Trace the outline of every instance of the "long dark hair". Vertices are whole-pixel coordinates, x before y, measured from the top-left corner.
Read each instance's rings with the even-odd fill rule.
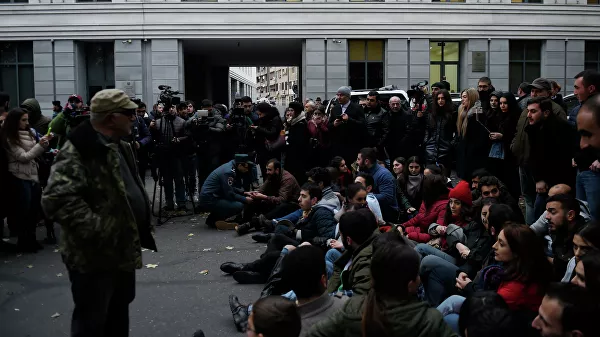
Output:
[[[474,210],[472,205],[468,205],[461,201],[461,209],[459,215],[460,219],[453,219],[452,213],[450,207],[450,203],[449,201],[446,207],[446,211],[444,217],[444,225],[447,226],[450,224],[457,224],[457,222],[468,223],[473,221]]]
[[[403,177],[401,182],[403,183],[402,187],[405,191],[406,187],[406,183],[408,182],[409,176],[410,175],[408,166],[412,163],[416,163],[419,164],[420,168],[420,174],[422,177],[424,168],[422,163],[418,156],[411,156],[413,157],[409,157],[406,161],[404,166],[404,170],[402,174]]]
[[[581,259],[581,263],[583,263],[585,278],[586,288],[590,293],[594,295],[596,299],[600,299],[600,250],[594,249],[584,255]]]
[[[538,237],[529,226],[511,223],[504,226],[504,235],[514,257],[512,261],[508,262],[505,272],[505,280],[508,281],[514,280],[530,284],[536,283],[540,286],[539,290],[543,293],[546,287],[553,278],[553,267],[546,257],[542,240]]]
[[[435,128],[438,118],[450,118],[453,112],[453,104],[451,96],[448,90],[442,89],[437,92],[436,97],[433,97],[433,106],[432,111],[433,113],[429,115],[429,124],[430,128]],[[441,93],[445,99],[445,103],[443,107],[438,106],[437,98]]]
[[[431,206],[437,201],[444,197],[447,198],[449,191],[446,185],[446,178],[441,175],[429,175],[423,177],[423,201],[427,209]]]
[[[503,204],[492,204],[489,209],[488,222],[488,233],[493,237],[497,237],[497,236],[506,224],[518,221],[518,217],[509,205]],[[497,200],[494,198],[485,198],[488,199]],[[492,232],[492,227],[494,230],[494,235]]]
[[[504,97],[507,101],[508,107],[508,112],[504,114],[501,110],[500,106],[496,109],[490,111],[487,120],[487,124],[491,131],[497,131],[503,134],[508,132],[513,133],[515,132],[516,125],[521,114],[521,110],[513,94],[509,92],[502,92],[499,96],[497,95],[500,105],[500,99]]]
[[[336,156],[334,157],[333,157],[330,163],[330,166],[335,168],[339,173],[339,167],[342,161],[344,161],[344,158],[340,156]]]
[[[362,333],[364,337],[370,336],[389,337],[393,336],[393,328],[385,313],[384,300],[394,299],[405,300],[411,297],[408,287],[409,283],[416,280],[419,274],[420,259],[415,250],[406,244],[396,231],[381,234],[373,241],[373,252],[370,269],[372,286],[365,300],[362,321]]]
[[[27,111],[21,108],[14,108],[9,111],[3,124],[2,129],[0,132],[0,140],[4,148],[7,149],[9,148],[9,143],[17,145],[21,145],[21,141],[19,135],[19,131],[23,131],[19,129],[19,124],[22,116],[28,113]],[[33,133],[29,129],[29,133],[32,138],[35,138]]]

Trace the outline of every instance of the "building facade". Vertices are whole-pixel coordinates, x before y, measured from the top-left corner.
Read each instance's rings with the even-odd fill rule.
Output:
[[[217,102],[225,102],[242,93],[257,97],[267,93],[252,92],[252,82],[257,76],[229,69],[238,66],[297,66],[299,92],[302,98],[332,98],[340,85],[351,85],[355,90],[393,84],[403,89],[425,79],[432,83],[444,76],[451,84],[453,91],[475,86],[479,77],[489,76],[497,89],[514,91],[519,83],[543,76],[557,81],[567,94],[572,90],[573,76],[584,68],[600,69],[600,34],[596,23],[600,13],[598,0],[545,0],[525,3],[515,0],[475,0],[436,2],[430,0],[340,1],[323,0],[283,1],[248,0],[185,1],[179,0],[115,0],[111,2],[96,0],[4,0],[0,5],[0,52],[1,90],[11,93],[14,105],[28,97],[37,97],[44,109],[50,110],[52,100],[64,101],[73,93],[81,94],[87,102],[96,91],[106,88],[119,88],[148,102],[156,101],[161,83],[183,91],[183,98],[198,100],[210,98]],[[264,16],[274,14],[277,20],[264,20]]]
[[[294,85],[299,92],[299,75],[297,67],[258,67],[256,80],[257,84],[257,99],[263,98],[267,98],[271,101],[280,106],[286,106],[297,97],[297,93],[294,90]]]
[[[256,95],[257,85],[256,81],[257,77],[256,67],[230,67],[229,70],[230,90],[229,95],[229,103],[231,104],[236,98],[240,98],[244,96],[255,97]]]

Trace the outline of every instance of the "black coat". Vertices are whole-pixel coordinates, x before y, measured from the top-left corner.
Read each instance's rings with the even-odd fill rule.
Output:
[[[485,168],[488,161],[489,154],[491,143],[490,144],[489,134],[484,126],[476,119],[476,115],[472,114],[468,119],[467,131],[464,135],[456,137],[456,169],[458,177],[465,180],[469,180],[474,170]]]
[[[301,185],[306,180],[305,173],[311,167],[308,167],[308,159],[310,148],[309,141],[310,137],[306,120],[302,120],[290,126],[287,132],[287,139],[285,162],[284,166],[286,170],[290,172],[298,181]]]
[[[423,130],[423,142],[425,157],[425,163],[430,164],[441,163],[448,168],[452,161],[453,153],[453,149],[452,145],[454,134],[456,130],[456,121],[454,115],[447,115],[436,118],[435,122],[431,126],[430,119],[432,116],[425,117],[422,122],[418,124]]]
[[[424,129],[418,126],[422,119],[417,119],[415,115],[405,110],[398,112],[390,112],[389,127],[389,135],[386,144],[386,148],[390,156],[390,159],[393,160],[398,157],[403,157],[406,159],[419,154],[419,148],[422,142],[424,133]]]
[[[332,156],[342,156],[345,160],[347,164],[355,162],[359,151],[368,144],[367,139],[367,131],[365,118],[363,109],[356,102],[350,102],[345,112],[348,116],[348,120],[335,128],[334,123],[335,119],[341,119],[342,109],[340,104],[336,105],[331,111],[329,118],[328,128],[330,133]]]
[[[576,131],[564,120],[551,113],[541,124],[535,125],[526,125],[525,130],[528,134],[530,149],[529,167],[536,182],[544,180],[549,187],[558,184],[563,183],[573,187],[575,182],[575,172],[572,166],[572,160],[578,148]]]
[[[368,146],[375,147],[380,147],[384,145],[388,137],[389,131],[390,113],[378,105],[375,109],[371,110],[369,109],[365,109],[365,114],[366,126],[369,138]]]
[[[274,107],[270,113],[258,119],[254,124],[258,127],[253,131],[254,139],[254,148],[259,158],[259,162],[264,163],[273,158],[280,159],[281,153],[283,150],[284,144],[280,147],[271,151],[267,150],[267,141],[272,142],[276,142],[280,136],[283,124],[278,112]]]

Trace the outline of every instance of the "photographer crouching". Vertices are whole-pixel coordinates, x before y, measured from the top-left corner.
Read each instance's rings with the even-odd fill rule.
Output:
[[[165,193],[166,205],[163,210],[169,212],[175,211],[175,206],[173,200],[173,183],[175,186],[175,196],[178,211],[187,211],[184,180],[183,159],[185,155],[185,148],[181,145],[189,139],[185,134],[185,120],[177,116],[177,112],[175,108],[165,106],[166,111],[168,108],[168,113],[150,123],[150,131],[155,143],[155,163],[159,170],[158,179],[162,179]]]

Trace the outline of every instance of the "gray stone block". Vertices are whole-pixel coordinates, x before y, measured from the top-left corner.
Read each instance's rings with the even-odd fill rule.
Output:
[[[330,52],[347,52],[348,48],[347,40],[345,39],[329,39],[327,45],[327,50]],[[334,43],[333,40],[339,41],[342,43]]]
[[[411,39],[410,42],[410,48],[411,52],[414,51],[425,51],[429,52],[429,39]]]
[[[152,66],[152,73],[153,79],[178,80],[179,78],[179,67],[177,66]]]
[[[123,41],[129,41],[127,40],[115,40],[115,44],[114,49],[115,53],[120,52],[141,52],[141,40],[131,40],[131,43],[125,42],[127,43],[123,43]]]
[[[554,80],[561,79],[564,77],[564,70],[565,70],[564,66],[556,65],[557,66],[551,65],[547,65],[544,67],[542,67],[542,76],[550,80]]]
[[[153,39],[151,42],[151,48],[152,52],[159,51],[173,51],[178,52],[178,40],[174,39]]]
[[[492,39],[490,42],[490,53],[497,52],[507,52],[510,50],[509,47],[509,40],[507,39]]]
[[[49,41],[33,41],[33,52],[34,54],[39,53],[51,53],[52,51],[52,43]]]
[[[115,52],[114,55],[114,63],[116,67],[123,66],[141,66],[142,62],[142,56],[141,52]]]
[[[584,51],[585,49],[585,40],[568,40],[567,45],[567,52],[577,52]]]
[[[155,77],[152,80],[152,89],[154,94],[157,94],[161,92],[158,88],[159,85],[166,85],[170,86],[175,90],[180,90],[179,86],[180,86],[179,80],[175,79],[176,80],[170,79],[159,79]],[[154,101],[156,101],[155,98]]]
[[[415,65],[425,65],[429,66],[430,62],[430,55],[429,51],[413,51],[411,48],[410,57],[410,63],[411,67]]]
[[[75,65],[74,54],[75,53],[55,53],[55,65],[58,66],[73,66]]]
[[[53,81],[54,77],[53,72],[53,68],[51,67],[35,67],[34,70],[34,77],[35,81]]]
[[[560,52],[564,52],[565,48],[565,41],[563,40],[546,40],[545,43],[545,51],[548,52],[556,52],[556,51]]]
[[[567,79],[573,79],[573,84],[574,82],[574,76],[575,76],[580,72],[584,70],[583,64],[580,66],[568,66],[566,67],[566,71]]]
[[[177,51],[170,51],[168,52],[152,52],[152,65],[178,65],[179,59],[179,55]]]
[[[306,66],[306,70],[304,74],[305,79],[306,78],[315,79],[324,79],[325,77],[325,66]]]
[[[490,65],[508,65],[509,63],[509,52],[499,51],[494,51],[496,52],[491,52],[488,58]],[[470,55],[471,57],[472,59],[472,55]]]
[[[567,66],[578,66],[582,69],[584,68],[585,60],[585,52],[582,50],[577,52],[573,51],[571,52],[567,52]]]
[[[348,61],[348,54],[345,52],[335,52],[329,51],[327,55],[327,61],[328,65],[347,65]]]
[[[306,60],[306,64],[307,66],[312,65],[324,65],[325,59],[325,53],[323,52],[306,52],[305,56]]]
[[[388,53],[391,51],[407,51],[408,49],[408,40],[406,39],[388,39],[387,44],[387,49]]]
[[[424,80],[429,80],[429,65],[411,65],[409,69],[410,73],[410,77],[411,81],[416,82]]]
[[[75,85],[75,81],[71,81],[65,80],[67,81],[56,81],[56,94],[60,96],[68,96],[76,92]]]
[[[116,66],[115,69],[115,81],[127,81],[142,80],[142,75],[143,71],[141,66],[125,66],[127,67],[120,66]],[[177,67],[174,68],[177,69]],[[157,77],[160,78],[162,77]],[[176,78],[178,77],[173,77]]]
[[[55,72],[56,80],[75,80],[75,68],[73,67],[55,67]]]
[[[494,78],[493,81],[493,83],[496,89],[498,90],[505,91],[509,90],[509,80],[508,78],[504,78],[498,79]]]
[[[54,44],[55,48],[55,53],[64,52],[69,53],[73,53],[75,50],[75,44],[73,40],[55,40]]]
[[[52,54],[50,53],[39,53],[33,55],[34,57],[34,66],[39,67],[52,67],[53,63],[52,58]]]
[[[406,65],[388,65],[386,72],[388,78],[407,78],[408,72],[408,66]]]
[[[331,65],[327,66],[327,78],[334,79],[332,78],[342,79],[346,79],[348,75],[348,67],[345,65],[340,66],[338,65]]]
[[[508,63],[504,65],[490,65],[489,67],[490,71],[489,72],[489,76],[492,80],[495,87],[496,81],[496,79],[507,79],[509,75],[509,67]]]
[[[142,85],[142,81],[115,81],[115,88],[123,90],[125,90],[126,87],[131,84],[134,86],[134,91],[136,95],[142,95],[143,86]]]
[[[488,40],[486,39],[472,39],[468,40],[468,50],[469,52],[474,51],[483,51],[487,52],[488,48]]]
[[[545,54],[545,62],[544,64],[548,66],[559,65],[564,66],[565,62],[565,55],[564,51],[547,51]]]
[[[406,51],[388,51],[386,56],[387,56],[386,60],[387,60],[388,65],[406,65],[408,62],[408,52]]]
[[[34,83],[34,88],[36,96],[41,95],[53,95],[54,91],[53,81],[37,81],[37,79]]]
[[[396,85],[398,88],[406,91],[409,87],[410,89],[410,85],[408,82],[408,78],[404,77],[397,77],[399,78],[392,77],[388,77],[385,83],[383,84],[388,85]]]
[[[334,96],[338,89],[343,86],[347,86],[348,84],[347,79],[328,79],[327,82],[327,87],[328,91],[333,92],[334,92]],[[360,88],[355,88],[358,89],[362,89]]]
[[[325,49],[324,40],[322,39],[306,39],[306,50],[307,52],[320,51],[324,51]]]

